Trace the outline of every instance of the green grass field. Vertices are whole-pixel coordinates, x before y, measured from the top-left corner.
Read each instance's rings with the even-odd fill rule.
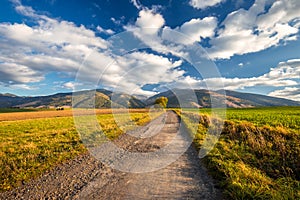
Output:
[[[15,187],[41,174],[47,170],[64,161],[73,158],[77,155],[84,153],[86,149],[82,143],[74,125],[73,117],[54,117],[50,118],[46,118],[10,121],[6,121],[0,122],[0,191],[5,191]],[[102,114],[96,116],[104,132],[109,139],[114,139],[124,132],[123,131],[134,127],[118,127],[115,122],[112,114]],[[160,113],[149,114],[148,112],[142,112],[140,113],[131,113],[129,118],[137,125],[142,125],[150,121],[150,119],[159,115]],[[129,120],[127,117],[123,123],[125,124]],[[122,114],[118,114],[118,118],[122,118]]]
[[[230,108],[226,109],[226,119],[231,121],[238,122],[245,121],[250,122],[257,126],[262,126],[266,125],[274,127],[279,126],[277,127],[282,127],[296,130],[300,131],[300,107],[263,107],[261,108],[240,108],[236,109],[234,108]],[[186,112],[190,112],[197,113],[205,115],[210,115],[212,111],[208,108],[204,108],[202,109],[182,109]],[[218,114],[218,113],[222,113],[225,111],[216,109],[213,111]]]
[[[300,107],[279,107],[275,108],[227,109],[227,117],[219,140],[212,151],[203,159],[210,172],[216,179],[220,181],[220,185],[224,190],[225,195],[230,199],[300,199],[300,134],[299,130],[300,124]],[[210,109],[200,109],[201,115],[200,124],[194,120],[199,113],[199,110],[191,109],[182,113],[182,119],[189,128],[197,126],[198,130],[195,136],[194,144],[200,149],[205,136],[210,119]]]

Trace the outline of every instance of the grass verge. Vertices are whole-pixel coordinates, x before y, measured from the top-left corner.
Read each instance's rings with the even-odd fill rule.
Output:
[[[258,126],[257,124],[245,121],[226,120],[220,139],[213,149],[204,159],[204,161],[213,177],[219,180],[220,185],[224,190],[225,196],[229,199],[300,199],[300,136],[299,131],[288,127],[278,126],[267,126],[269,125]],[[188,128],[197,126],[198,130],[195,136],[194,142],[199,149],[205,137],[206,131],[211,118],[207,115],[200,115],[200,123],[193,120],[198,118],[192,116],[196,113],[182,113],[182,118]]]

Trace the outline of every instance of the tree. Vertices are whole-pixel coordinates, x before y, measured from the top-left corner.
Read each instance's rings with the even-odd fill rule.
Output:
[[[167,107],[168,99],[167,97],[160,97],[156,99],[155,102],[156,105],[160,105],[161,107],[166,108]]]

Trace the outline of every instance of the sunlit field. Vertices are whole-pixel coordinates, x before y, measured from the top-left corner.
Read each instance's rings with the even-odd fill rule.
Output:
[[[220,185],[224,190],[225,195],[231,199],[300,199],[300,134],[299,130],[300,124],[300,107],[278,107],[274,108],[229,109],[227,109],[227,116],[221,136],[214,148],[204,160],[210,172],[216,179],[220,181]],[[181,112],[182,119],[189,128],[198,126],[198,130],[194,142],[196,147],[200,148],[211,120],[209,109],[200,109],[200,125],[195,120],[199,114],[199,110],[191,109],[186,112]]]
[[[38,118],[34,119],[24,119],[24,114],[25,116],[34,118],[34,112],[24,113],[24,112],[16,113],[11,113],[1,114],[0,131],[0,191],[8,190],[15,187],[28,180],[41,174],[47,170],[67,160],[72,158],[87,151],[82,143],[75,127],[73,117],[69,115],[71,111],[48,111],[38,112]],[[99,110],[97,117],[103,131],[109,139],[115,139],[125,130],[132,128],[128,126],[120,127],[115,123],[113,115],[109,110]],[[150,119],[159,115],[162,113],[149,114],[145,108],[140,110],[134,110],[130,111],[130,118],[126,117],[124,113],[117,114],[119,119],[125,118],[123,122],[125,126],[127,121],[132,121],[137,125],[143,125],[150,121]],[[17,119],[22,118],[22,120],[17,120],[11,116],[17,116]],[[57,114],[53,116],[53,112]],[[6,119],[11,121],[4,121]]]
[[[227,109],[226,114],[227,118],[220,138],[212,151],[203,160],[212,176],[218,181],[226,196],[230,199],[300,199],[300,107],[277,107],[273,108]],[[87,151],[76,130],[71,110],[57,111],[33,111],[27,112],[0,113],[0,191],[9,190],[29,180],[38,176],[57,165],[75,157]],[[97,119],[107,138],[113,140],[126,131],[135,128],[132,124],[143,125],[161,114],[160,112],[150,114],[148,109],[131,109],[129,116],[122,109],[116,116],[121,123],[117,124],[110,109],[96,110]],[[211,109],[186,109],[182,112],[177,111],[188,128],[197,127],[194,143],[200,149],[211,121]]]
[[[16,120],[33,119],[43,118],[58,117],[66,117],[73,116],[73,111],[70,109],[68,109],[57,111],[54,109],[15,109],[7,108],[9,109],[4,108],[0,108],[0,121],[12,121]],[[91,114],[95,113],[99,115],[100,114],[107,114],[112,113],[112,109],[91,109]],[[130,113],[136,113],[147,112],[150,110],[146,109],[130,109]],[[129,111],[126,109],[115,109],[116,110],[115,112],[121,113],[125,113]],[[83,110],[83,113],[86,114],[86,110]]]

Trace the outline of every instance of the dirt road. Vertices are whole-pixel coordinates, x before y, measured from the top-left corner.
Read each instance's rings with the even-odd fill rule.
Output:
[[[216,189],[213,181],[208,175],[206,170],[202,165],[193,146],[190,146],[186,152],[179,157],[176,161],[165,167],[155,171],[144,173],[133,173],[118,171],[102,164],[89,154],[83,155],[62,165],[55,168],[37,179],[23,185],[15,190],[0,194],[0,199],[222,199],[220,192]],[[132,132],[124,135],[117,140],[115,144],[122,148],[132,152],[154,152],[164,148],[170,141],[174,141],[174,135],[181,131],[179,124],[180,120],[174,112],[168,111],[165,115],[158,118],[146,126]],[[183,135],[175,140],[175,145],[182,145],[185,136]],[[134,162],[131,169],[135,169],[136,165],[140,167],[142,163]],[[160,129],[159,133],[155,135],[151,135],[154,129],[156,130]],[[138,135],[144,139],[133,137]],[[171,152],[176,150],[171,148]],[[142,165],[146,167],[147,163]]]

